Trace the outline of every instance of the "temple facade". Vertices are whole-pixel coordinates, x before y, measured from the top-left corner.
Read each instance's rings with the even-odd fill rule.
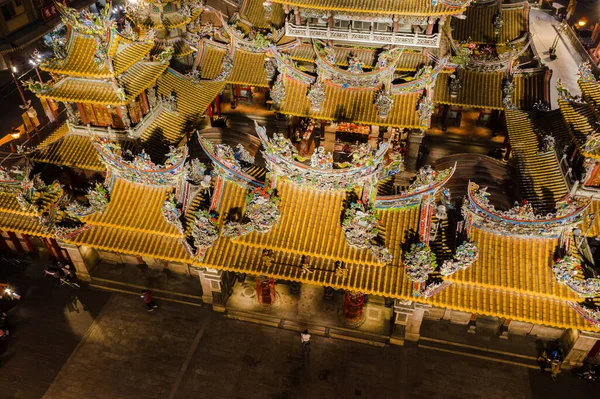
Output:
[[[594,257],[593,238],[599,234],[595,122],[598,117],[595,100],[600,84],[585,64],[579,72],[583,97],[575,98],[559,85],[560,109],[549,110],[550,70],[541,63],[529,37],[528,3],[440,1],[243,1],[238,11],[229,13],[197,2],[139,2],[128,6],[129,21],[120,32],[106,11],[97,16],[61,7],[66,35],[55,42],[54,56],[41,66],[53,76],[51,82],[24,82],[56,115],[58,128],[35,148],[22,148],[14,163],[0,168],[0,248],[29,253],[44,246],[52,257],[73,263],[80,279],[99,282],[101,273],[117,264],[196,278],[203,302],[232,315],[261,315],[269,324],[293,314],[300,324],[337,327],[372,335],[384,329],[386,342],[418,341],[423,320],[444,320],[467,326],[469,330],[492,329],[500,336],[525,335],[561,340],[568,353],[565,364],[575,366],[600,352],[600,283]],[[463,113],[479,126],[494,124],[505,130],[505,160],[459,153],[429,166],[419,162],[423,137],[433,129],[464,123]]]

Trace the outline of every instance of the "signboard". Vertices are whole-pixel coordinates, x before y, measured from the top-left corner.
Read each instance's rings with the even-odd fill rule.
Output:
[[[41,9],[41,14],[44,20],[48,20],[52,18],[57,15],[58,15],[58,8],[55,3],[60,3],[66,6],[70,5],[68,0],[54,0],[51,4],[42,8]]]

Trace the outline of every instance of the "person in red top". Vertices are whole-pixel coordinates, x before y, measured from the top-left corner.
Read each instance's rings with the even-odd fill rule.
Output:
[[[141,297],[148,308],[149,313],[150,312],[154,310],[154,309],[158,307],[153,300],[152,297],[150,290],[142,290],[141,293]]]

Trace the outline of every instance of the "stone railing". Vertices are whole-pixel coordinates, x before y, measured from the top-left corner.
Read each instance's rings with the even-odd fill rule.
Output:
[[[349,29],[333,28],[307,25],[303,26],[286,21],[286,35],[293,37],[304,37],[316,39],[333,40],[341,40],[353,42],[370,43],[404,46],[425,47],[438,48],[440,44],[440,34],[429,35],[394,32],[361,31]]]

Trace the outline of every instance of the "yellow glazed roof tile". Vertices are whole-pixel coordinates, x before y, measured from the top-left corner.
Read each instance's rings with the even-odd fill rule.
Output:
[[[503,44],[508,41],[512,41],[520,37],[528,31],[526,10],[522,4],[501,7],[501,13],[504,24],[499,31],[499,35],[495,35],[493,23],[494,16],[497,10],[497,6],[494,2],[492,5],[472,5],[467,8],[465,14],[468,17],[464,20],[453,18],[454,28],[452,34],[453,40],[464,41],[469,41],[477,43],[499,43]]]
[[[447,6],[441,0],[435,5],[429,0],[408,0],[404,1],[392,0],[364,0],[360,1],[350,0],[273,0],[273,3],[279,3],[284,5],[295,6],[300,8],[333,11],[359,12],[373,14],[390,14],[413,15],[434,15],[457,14],[466,8],[462,6],[456,7]]]
[[[503,72],[480,72],[472,70],[461,69],[458,73],[461,80],[462,87],[458,92],[457,98],[450,97],[448,86],[450,78],[449,74],[440,74],[437,78],[434,93],[434,102],[442,104],[447,104],[474,108],[495,109],[503,109],[502,96],[502,82],[504,78]]]
[[[233,57],[233,68],[227,79],[227,83],[246,85],[250,86],[269,87],[266,77],[266,73],[264,67],[265,53],[252,53],[242,50],[237,50]]]
[[[551,269],[554,262],[553,258],[557,245],[557,239],[530,239],[514,238],[484,231],[474,228],[471,239],[480,249],[479,259],[470,267],[463,271],[459,271],[445,279],[462,285],[479,286],[494,289],[509,290],[520,293],[566,300],[577,300],[577,296],[564,285],[558,284]]]
[[[541,101],[548,104],[549,100],[548,96],[550,92],[550,75],[547,68],[543,68],[542,70],[529,73],[514,73],[514,79],[515,89],[513,95],[513,103],[520,109],[524,109],[529,110],[533,109],[533,105],[537,102]]]
[[[254,26],[260,28],[264,28],[268,27],[272,24],[276,27],[282,26],[285,19],[285,14],[282,5],[276,3],[272,5],[272,10],[270,18],[267,22],[265,18],[263,0],[244,0],[239,13],[241,17],[247,20]]]
[[[204,79],[213,79],[217,77],[220,73],[222,69],[223,63],[223,59],[226,53],[226,50],[212,45],[208,41],[204,40],[202,50],[203,52],[200,58],[200,65],[201,77]]]
[[[50,143],[43,145],[36,151],[31,154],[31,159],[37,162],[39,162],[103,172],[107,169],[101,162],[97,152],[87,136],[68,134]]]
[[[374,104],[375,89],[359,89],[345,88],[327,83],[325,85],[326,98],[319,112],[313,111],[307,95],[308,87],[304,84],[287,77],[284,81],[286,96],[279,111],[284,114],[328,120],[349,121],[360,124],[369,124],[383,126],[393,126],[413,128],[421,128],[420,120],[416,111],[418,102],[422,94],[418,92],[395,95],[392,108],[387,118],[381,119]]]
[[[52,237],[53,234],[46,231],[44,227],[38,223],[38,219],[36,217],[19,214],[0,211],[0,230],[42,237]]]
[[[153,42],[134,42],[115,47],[115,53],[111,55],[113,63],[114,72],[111,72],[107,65],[98,65],[94,60],[94,56],[96,49],[96,38],[91,35],[85,35],[72,30],[67,47],[67,57],[63,60],[57,60],[51,64],[42,64],[40,68],[45,71],[55,74],[93,78],[106,78],[119,75],[140,60],[149,53],[153,46]],[[113,38],[120,36],[113,33]]]
[[[534,129],[534,125],[525,112],[518,110],[510,110],[506,109],[506,123],[511,147],[520,169],[521,191],[523,196],[532,203],[533,209],[544,210],[551,210],[557,201],[564,197],[569,192],[554,152],[539,153],[540,140]]]
[[[596,159],[600,159],[600,151],[597,149],[592,152],[588,152],[584,150],[588,135],[595,134],[597,130],[597,126],[596,122],[597,118],[593,107],[585,103],[575,103],[559,100],[558,103],[565,122],[569,128],[569,131],[583,156]]]
[[[93,214],[83,218],[83,221],[92,226],[99,226],[136,232],[144,234],[156,234],[164,237],[183,238],[182,234],[165,220],[161,213],[162,205],[168,194],[170,188],[146,186],[117,179],[112,190],[109,205],[103,214]]]
[[[58,82],[49,90],[38,95],[41,98],[48,98],[58,101],[104,104],[107,105],[121,105],[126,104],[139,95],[143,90],[152,85],[165,70],[169,64],[162,64],[154,62],[141,62],[134,65],[128,69],[127,73],[122,76],[122,81],[126,94],[125,100],[120,100],[116,91],[117,86],[109,81],[72,77],[68,77]]]

